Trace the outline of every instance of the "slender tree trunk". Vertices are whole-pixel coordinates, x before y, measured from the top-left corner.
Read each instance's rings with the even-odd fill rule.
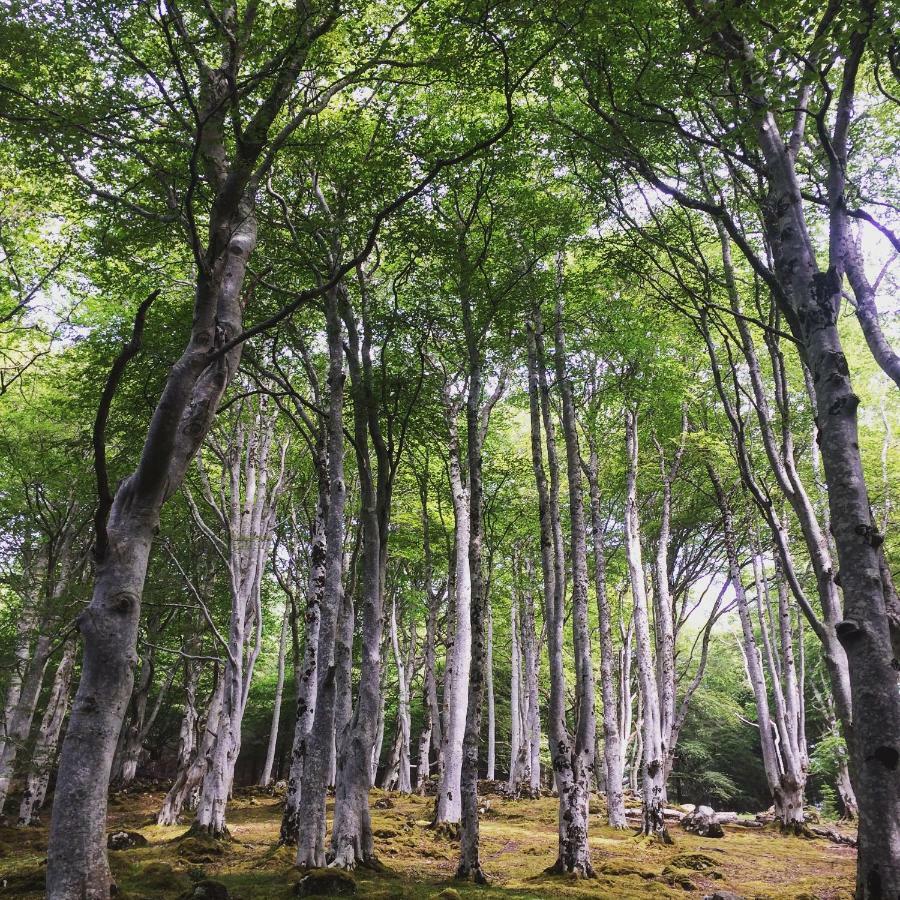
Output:
[[[486,779],[491,781],[495,780],[496,753],[496,723],[495,700],[493,676],[493,620],[490,605],[487,605],[487,627],[486,662],[485,674],[487,703],[487,760]]]
[[[545,366],[539,309],[528,329],[528,355],[532,458],[538,492],[541,533],[541,552],[550,675],[549,734],[555,784],[559,798],[557,859],[548,872],[593,875],[587,841],[587,785],[577,783],[582,774],[577,771],[582,762],[573,759],[580,744],[578,737],[573,741],[566,726],[565,714],[566,690],[563,656],[565,573],[564,547],[559,504],[560,478]],[[579,732],[583,738],[587,726],[582,709],[584,695],[578,692]],[[542,429],[544,434],[550,478],[549,488],[543,466]],[[593,754],[593,734],[589,753]]]
[[[264,787],[268,786],[272,779],[272,773],[278,737],[283,690],[285,675],[285,661],[290,610],[290,606],[286,604],[283,616],[279,644],[278,665],[272,718],[265,762],[259,784]]]
[[[533,579],[533,572],[531,560],[526,558],[526,588],[524,594],[522,621],[522,640],[526,703],[525,730],[529,756],[528,766],[529,780],[529,793],[532,798],[540,796],[541,784],[540,749],[541,741],[539,697],[538,681],[540,656],[536,632],[534,603],[532,587]]]
[[[44,679],[51,646],[51,637],[41,629],[34,644],[31,657],[17,698],[17,702],[7,723],[5,739],[0,754],[0,813],[5,804],[19,751],[27,742]]]
[[[777,721],[773,723],[765,677],[752,623],[749,604],[741,578],[741,568],[738,556],[732,513],[722,485],[713,469],[708,468],[722,514],[725,544],[729,568],[729,575],[735,594],[742,631],[747,676],[755,698],[764,769],[774,803],[776,815],[784,830],[801,830],[804,822],[803,801],[803,783],[806,778],[797,771],[791,748],[783,743],[780,749],[776,746],[776,734],[783,733],[784,728],[779,729]],[[781,718],[782,707],[776,707],[776,718]],[[765,621],[760,625],[765,631]]]
[[[665,797],[665,761],[660,730],[659,700],[653,667],[646,592],[640,542],[640,526],[637,502],[637,484],[639,452],[637,415],[633,410],[627,409],[625,413],[628,468],[625,527],[626,554],[632,591],[639,680],[642,710],[641,746],[642,750],[641,772],[642,794],[642,832],[666,842],[671,843],[662,813]]]
[[[299,832],[300,793],[303,776],[307,742],[313,725],[318,690],[319,668],[320,621],[326,583],[326,543],[327,511],[330,494],[330,485],[323,428],[320,433],[317,461],[318,496],[311,543],[309,580],[306,595],[305,630],[305,643],[296,686],[296,719],[291,751],[286,795],[279,836],[280,844],[297,844]]]
[[[402,793],[408,794],[412,792],[410,761],[410,733],[411,729],[409,685],[412,673],[405,665],[400,647],[396,613],[396,598],[393,599],[391,610],[390,635],[398,676],[398,719],[397,724],[400,744],[398,762],[398,790]]]
[[[455,824],[460,821],[461,813],[460,781],[471,662],[471,627],[470,616],[472,597],[469,555],[470,527],[469,496],[462,480],[459,443],[455,418],[457,413],[453,411],[447,416],[450,428],[449,467],[455,524],[454,571],[455,628],[452,649],[448,650],[445,695],[446,715],[443,732],[442,754],[444,766],[439,785],[435,820],[437,824]]]
[[[281,448],[279,470],[271,458],[275,421],[264,395],[252,409],[253,421],[247,429],[240,420],[231,436],[228,449],[218,455],[226,460],[228,486],[219,515],[220,520],[227,523],[228,572],[231,589],[231,613],[224,669],[224,689],[215,742],[210,755],[210,764],[205,773],[192,829],[218,837],[226,835],[226,809],[232,786],[235,765],[241,746],[242,724],[256,662],[261,648],[263,623],[260,591],[273,537],[276,508],[284,482],[286,445]],[[208,504],[213,505],[217,500],[210,490],[206,490]],[[191,501],[193,513],[199,522],[199,514]]]
[[[604,757],[605,769],[608,825],[615,828],[626,828],[623,786],[624,765],[617,712],[617,701],[614,668],[615,663],[612,636],[611,612],[606,582],[606,559],[604,543],[605,526],[602,518],[596,447],[592,441],[588,463],[586,468],[590,492],[594,561],[595,565],[595,590],[597,603],[600,638],[600,681],[603,710]]]
[[[519,646],[519,630],[517,600],[514,595],[510,607],[510,633],[511,637],[510,666],[511,670],[510,685],[510,759],[507,789],[511,796],[519,796],[524,773],[524,766],[527,755],[527,746],[523,749],[522,740],[521,677],[521,654]]]
[[[339,287],[326,293],[326,329],[329,357],[326,444],[329,489],[325,523],[325,548],[324,575],[319,628],[316,701],[311,728],[300,748],[294,751],[303,757],[299,806],[297,814],[297,865],[303,867],[322,867],[325,863],[326,814],[325,804],[335,720],[335,642],[338,615],[343,606],[343,548],[346,489],[344,477],[343,398],[344,379],[342,333],[338,295]]]
[[[177,824],[184,808],[203,782],[216,741],[224,689],[224,679],[221,673],[217,673],[203,728],[190,764],[179,771],[175,781],[165,798],[157,818],[157,824],[165,826],[173,826]]]
[[[59,737],[68,707],[71,680],[77,647],[74,639],[69,639],[64,645],[61,659],[57,668],[37,736],[19,807],[18,826],[29,826],[44,803],[51,770],[56,756]]]

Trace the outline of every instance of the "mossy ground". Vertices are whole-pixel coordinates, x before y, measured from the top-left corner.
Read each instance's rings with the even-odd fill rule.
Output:
[[[773,830],[727,827],[725,839],[703,839],[673,828],[674,846],[658,846],[603,826],[600,814],[591,817],[591,842],[597,879],[582,881],[543,875],[543,870],[554,861],[557,805],[554,798],[514,801],[491,797],[481,823],[482,861],[491,885],[481,888],[452,881],[458,854],[454,842],[434,834],[427,826],[434,799],[393,795],[393,809],[371,809],[377,851],[388,872],[357,871],[358,896],[370,898],[435,898],[450,887],[463,898],[617,898],[700,898],[717,888],[730,890],[749,900],[851,900],[856,851],[821,839],[786,837]],[[229,811],[230,841],[205,847],[196,838],[180,841],[187,828],[163,828],[149,823],[163,796],[150,792],[111,799],[109,827],[139,830],[151,841],[149,847],[109,854],[122,900],[177,898],[195,881],[206,877],[226,884],[234,898],[289,898],[300,875],[293,867],[293,853],[287,848],[274,848],[280,819],[280,802],[268,796],[237,796]],[[38,882],[46,857],[46,828],[0,828],[0,896],[42,897]],[[708,860],[685,868],[677,864],[698,853]],[[382,794],[373,791],[373,803]]]

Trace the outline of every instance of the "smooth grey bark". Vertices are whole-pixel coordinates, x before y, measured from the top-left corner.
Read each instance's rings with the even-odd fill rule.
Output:
[[[765,774],[773,798],[776,814],[783,829],[801,831],[804,823],[803,792],[806,777],[795,749],[787,738],[787,730],[784,713],[784,702],[780,683],[774,676],[776,702],[775,723],[770,708],[768,690],[752,622],[749,603],[742,580],[732,511],[721,482],[714,470],[708,467],[722,517],[730,579],[735,595],[743,636],[742,644],[748,681],[754,694]],[[766,646],[770,669],[774,669],[771,647]],[[765,643],[766,625],[764,620],[760,624]],[[781,740],[780,746],[776,745],[776,734]]]
[[[544,603],[550,677],[550,698],[548,714],[548,726],[555,785],[559,798],[557,859],[548,871],[589,875],[593,873],[587,842],[587,801],[582,802],[579,788],[576,784],[574,753],[576,744],[568,732],[565,715],[566,683],[563,661],[564,641],[565,556],[559,503],[560,481],[555,432],[550,406],[539,309],[535,309],[527,328],[529,391],[532,460],[538,494]],[[543,462],[544,446],[550,475],[549,485]]]
[[[462,477],[457,419],[459,412],[458,404],[445,394],[445,414],[449,431],[448,452],[448,467],[455,523],[455,534],[453,568],[454,574],[454,631],[452,647],[448,649],[446,665],[444,699],[446,709],[442,739],[442,755],[444,768],[439,781],[435,819],[436,824],[457,824],[461,817],[461,778],[463,746],[471,665],[471,609],[472,593],[469,546],[470,538],[470,519],[469,494]]]
[[[454,877],[483,885],[487,880],[480,861],[480,834],[477,790],[479,749],[485,688],[486,646],[486,620],[490,621],[487,586],[483,570],[484,513],[482,452],[487,433],[490,414],[504,388],[504,377],[500,377],[493,396],[482,401],[483,375],[483,353],[473,316],[472,300],[469,285],[469,261],[463,250],[462,256],[460,293],[466,348],[468,383],[465,408],[467,448],[468,488],[467,502],[468,562],[470,583],[469,638],[471,645],[471,663],[466,694],[460,780],[461,807],[460,824],[460,858]]]
[[[216,542],[225,561],[229,577],[231,608],[228,638],[220,642],[225,653],[223,694],[214,744],[210,752],[210,762],[204,776],[192,829],[218,837],[226,834],[226,809],[232,786],[235,765],[241,746],[242,724],[256,662],[261,648],[262,628],[261,586],[273,539],[277,505],[284,486],[287,442],[283,442],[275,460],[275,417],[264,394],[256,403],[248,402],[249,425],[239,418],[226,446],[216,450],[225,465],[224,484],[219,497],[214,495],[204,474],[200,478],[206,502],[217,518],[226,536],[222,540],[203,521],[193,499],[189,501],[195,519],[209,539]]]
[[[353,398],[353,429],[360,497],[359,517],[362,541],[359,576],[359,596],[362,624],[360,671],[355,708],[338,747],[334,819],[331,843],[335,866],[352,869],[358,864],[372,862],[375,858],[368,799],[372,778],[370,755],[375,743],[383,697],[381,686],[382,663],[384,582],[387,562],[387,530],[390,512],[391,463],[380,432],[379,413],[373,380],[371,357],[371,333],[366,315],[366,277],[360,267],[358,277],[363,296],[362,334],[355,312],[344,294],[341,310],[348,337],[345,347]],[[377,456],[377,474],[371,458],[370,438]]]
[[[338,625],[335,643],[335,713],[333,746],[329,769],[329,787],[335,787],[339,754],[353,715],[353,650],[356,625],[356,593],[358,582],[357,564],[360,534],[358,529],[356,546],[352,554],[344,552],[345,588],[338,616]],[[380,741],[376,741],[372,756],[372,768],[371,783],[374,784],[381,750]]]
[[[618,706],[614,667],[615,661],[612,634],[612,619],[606,579],[606,555],[604,541],[606,528],[602,515],[598,469],[599,465],[595,439],[589,435],[590,454],[585,469],[589,485],[594,563],[595,586],[600,640],[600,683],[603,708],[602,718],[604,743],[603,748],[604,755],[608,824],[615,828],[626,828],[623,785],[624,763],[617,711]]]
[[[76,564],[74,542],[77,532],[70,518],[75,506],[70,503],[66,523],[57,534],[41,536],[37,549],[23,552],[23,566],[26,583],[21,614],[18,619],[12,671],[5,701],[0,739],[0,812],[2,812],[12,780],[19,751],[25,746],[30,735],[50,656],[54,649],[53,633],[62,599],[74,576]]]
[[[410,748],[411,740],[410,696],[410,684],[412,677],[412,665],[415,653],[415,628],[413,624],[406,662],[401,651],[397,622],[396,599],[394,596],[391,607],[390,636],[398,678],[398,712],[397,725],[399,744],[397,789],[402,793],[408,794],[412,792]]]
[[[640,524],[637,501],[637,482],[639,463],[639,447],[637,413],[631,409],[625,409],[627,472],[625,527],[626,554],[633,601],[633,614],[642,712],[641,719],[641,747],[642,833],[671,843],[664,819],[663,808],[665,797],[665,755],[660,728],[659,697],[653,664],[648,615],[648,608],[641,550]]]
[[[27,775],[23,787],[18,816],[18,826],[29,826],[44,803],[50,775],[56,756],[59,737],[69,704],[71,681],[77,648],[76,640],[70,638],[65,642],[38,731]]]
[[[560,799],[568,803],[570,815],[562,871],[574,871],[583,876],[593,876],[588,840],[589,800],[594,777],[596,740],[594,677],[588,610],[588,584],[587,543],[584,511],[580,449],[573,392],[568,370],[563,326],[562,271],[562,253],[558,258],[558,293],[555,311],[554,341],[556,378],[561,401],[569,499],[570,543],[572,578],[572,622],[575,665],[575,743],[573,748],[571,797]]]
[[[217,666],[214,686],[209,701],[203,725],[189,764],[180,769],[172,786],[164,799],[161,809],[157,816],[157,824],[167,826],[177,825],[185,806],[191,804],[203,781],[209,764],[220,720],[220,713],[224,690],[224,680]],[[185,719],[190,709],[186,706]]]
[[[510,607],[510,634],[511,638],[510,659],[510,734],[509,771],[506,791],[513,797],[520,795],[522,783],[527,774],[526,766],[530,759],[527,741],[523,742],[522,737],[524,726],[523,693],[521,683],[522,656],[520,646],[520,629],[517,597],[513,595]]]
[[[433,577],[433,561],[430,537],[430,521],[428,509],[427,465],[426,471],[419,481],[422,512],[424,581],[427,605],[426,629],[424,655],[423,702],[425,716],[419,746],[419,760],[416,787],[418,793],[423,794],[430,774],[430,756],[432,749],[438,758],[437,770],[441,770],[440,756],[442,744],[441,712],[437,689],[435,647],[439,606],[444,592],[435,588]]]
[[[806,221],[793,141],[786,143],[762,82],[748,82],[757,144],[766,166],[768,192],[764,227],[774,260],[774,277],[768,280],[813,376],[823,467],[827,484],[831,527],[840,566],[840,583],[843,594],[843,618],[835,628],[848,657],[852,703],[851,770],[860,811],[857,893],[860,900],[900,896],[900,699],[886,598],[894,587],[882,567],[882,539],[873,520],[859,448],[857,413],[860,398],[854,393],[838,327],[843,275],[846,268],[846,161],[856,79],[874,14],[874,5],[862,3],[859,26],[850,36],[830,135],[822,124],[823,146],[831,163],[827,183],[830,216],[828,270],[820,271]],[[726,41],[721,31],[714,34],[727,56],[752,68],[757,64],[755,47],[732,26]]]
[[[264,787],[268,786],[271,782],[278,736],[281,708],[285,675],[285,662],[290,610],[290,606],[286,603],[283,615],[280,635],[277,667],[276,688],[273,700],[273,712],[265,761],[259,784]]]
[[[540,649],[536,632],[533,589],[533,567],[530,557],[525,562],[526,585],[524,593],[521,619],[522,633],[521,641],[522,647],[526,709],[524,722],[525,736],[529,754],[528,767],[529,793],[532,798],[539,797],[541,788],[541,775],[540,752],[541,746],[540,701],[538,680],[540,660]]]
[[[317,442],[316,468],[318,495],[311,538],[309,574],[306,596],[304,649],[296,683],[296,717],[279,841],[283,844],[297,844],[299,831],[300,794],[306,754],[306,744],[313,725],[317,696],[321,613],[326,581],[326,529],[327,511],[330,493],[328,469],[325,447],[325,429],[321,428]]]
[[[654,604],[654,627],[657,651],[655,660],[659,689],[659,728],[664,758],[666,785],[675,761],[675,747],[672,740],[676,714],[676,693],[675,646],[676,636],[669,566],[669,545],[671,541],[672,491],[683,458],[688,427],[687,415],[683,410],[680,438],[671,463],[667,465],[665,451],[654,437],[654,442],[658,453],[662,488],[660,510],[660,521],[653,564]]]
[[[496,718],[493,673],[493,617],[490,604],[487,604],[486,611],[487,624],[486,629],[485,687],[487,702],[487,745],[486,778],[490,781],[495,780],[496,755]]]
[[[344,369],[339,292],[345,289],[339,286],[326,293],[325,303],[328,356],[326,439],[326,452],[328,475],[328,501],[325,514],[325,547],[324,576],[319,625],[316,701],[311,728],[304,742],[293,752],[302,754],[302,776],[297,817],[297,866],[322,867],[325,863],[326,818],[325,805],[329,765],[334,737],[335,695],[335,642],[338,614],[343,605],[343,555],[346,491],[344,467],[343,407]]]

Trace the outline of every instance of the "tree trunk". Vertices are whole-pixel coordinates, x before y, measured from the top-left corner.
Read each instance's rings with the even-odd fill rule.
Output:
[[[642,795],[642,833],[671,843],[665,823],[663,812],[665,797],[665,761],[660,730],[659,700],[652,658],[652,648],[649,631],[648,610],[640,542],[640,526],[637,502],[637,483],[639,456],[637,414],[629,408],[625,412],[627,456],[628,464],[625,527],[626,552],[633,599],[633,611],[642,712],[641,746],[642,750],[641,773]]]
[[[783,732],[783,727],[779,730],[777,721],[773,723],[769,703],[768,691],[751,619],[749,605],[741,578],[741,571],[731,510],[723,488],[714,470],[708,466],[710,476],[722,514],[725,546],[729,569],[729,577],[733,587],[743,635],[743,647],[748,680],[755,699],[764,770],[773,799],[776,815],[783,830],[801,830],[804,822],[803,801],[803,784],[806,778],[797,769],[791,748],[783,744],[780,749],[775,745],[776,733]],[[765,629],[764,620],[760,625]]]
[[[450,480],[455,524],[454,570],[455,630],[452,647],[448,652],[446,677],[450,680],[445,689],[446,718],[444,722],[442,752],[444,766],[438,789],[435,822],[439,824],[457,824],[461,817],[461,803],[460,784],[464,735],[471,662],[471,613],[472,591],[469,556],[470,526],[469,495],[462,481],[459,443],[455,418],[456,411],[447,414],[451,440],[448,448]]]
[[[256,662],[261,648],[262,628],[261,586],[273,538],[276,509],[284,482],[286,445],[281,448],[279,470],[271,459],[275,420],[264,394],[252,410],[253,421],[246,429],[240,418],[230,438],[229,446],[217,454],[225,460],[227,488],[222,494],[222,508],[217,511],[221,522],[227,522],[227,565],[231,590],[231,613],[224,670],[224,689],[215,742],[210,754],[210,763],[205,773],[192,829],[218,837],[227,834],[225,818],[237,757],[240,751],[242,724]],[[211,507],[216,503],[216,497],[207,489],[205,498]],[[192,513],[199,521],[199,513],[191,500]]]
[[[618,719],[611,614],[606,582],[606,559],[604,543],[605,528],[601,512],[597,454],[595,444],[591,442],[589,461],[586,468],[590,492],[594,561],[595,565],[595,590],[597,603],[600,638],[600,680],[603,709],[604,754],[608,824],[615,828],[626,828],[623,785],[624,766]]]
[[[514,595],[510,607],[510,626],[511,644],[510,659],[511,663],[510,692],[510,734],[509,773],[507,787],[509,794],[515,797],[520,794],[522,781],[525,774],[525,765],[528,758],[527,744],[523,747],[522,739],[521,672],[521,654],[519,646],[519,630],[517,601]]]
[[[569,493],[570,542],[572,577],[572,619],[575,666],[575,742],[572,759],[572,780],[570,806],[574,816],[568,825],[564,858],[564,871],[573,871],[581,876],[593,876],[588,840],[589,800],[594,777],[596,741],[594,678],[588,609],[588,577],[586,533],[582,490],[581,461],[574,400],[567,369],[563,325],[562,276],[562,253],[557,260],[558,295],[555,313],[555,362],[557,383],[560,390]]]
[[[583,794],[576,779],[573,742],[567,730],[565,718],[566,687],[563,661],[564,643],[563,639],[565,579],[564,548],[559,503],[560,477],[545,366],[539,308],[527,330],[532,459],[538,493],[544,597],[550,674],[549,734],[555,784],[559,798],[557,859],[548,871],[555,873],[567,872],[586,875],[592,873],[587,842],[587,795]],[[542,431],[545,439],[550,479],[549,489],[543,465]]]
[[[271,781],[278,736],[285,672],[285,662],[287,639],[287,634],[289,623],[290,607],[286,604],[283,615],[279,645],[277,676],[272,718],[265,762],[259,782],[260,786],[267,787]]]
[[[42,806],[45,798],[51,770],[55,759],[59,737],[69,703],[69,693],[77,646],[75,639],[68,639],[63,648],[63,653],[57,668],[37,736],[19,807],[18,826],[29,826]]]
[[[157,825],[172,826],[178,824],[182,811],[193,795],[203,782],[217,736],[224,689],[224,679],[221,673],[217,672],[203,728],[190,764],[180,769],[173,785],[167,794],[157,817]],[[185,719],[189,714],[189,709],[186,705]]]
[[[105,900],[110,894],[110,876],[106,854],[106,818],[109,777],[115,747],[132,689],[141,600],[150,551],[163,505],[179,487],[189,463],[211,425],[221,396],[238,365],[241,344],[210,364],[210,353],[241,332],[240,294],[247,263],[256,242],[256,224],[251,200],[240,196],[230,212],[218,205],[210,225],[210,243],[205,255],[211,270],[198,274],[195,311],[190,342],[170,372],[159,403],[155,409],[137,469],[120,483],[109,513],[104,544],[96,561],[92,601],[78,619],[84,646],[81,678],[72,708],[57,775],[48,856],[47,888],[49,900]]]
[[[526,702],[525,731],[529,754],[528,768],[529,778],[529,793],[532,798],[540,796],[541,784],[540,750],[541,746],[540,713],[540,699],[538,685],[540,657],[540,650],[536,633],[533,591],[533,566],[530,558],[526,558],[526,588],[524,594],[522,621],[522,644]]]
[[[487,759],[486,778],[490,781],[495,780],[496,753],[496,721],[495,700],[493,676],[493,620],[490,605],[487,605],[487,626],[486,669],[485,673],[486,685],[487,707]]]
[[[303,757],[299,806],[297,815],[298,831],[297,865],[303,867],[322,867],[325,863],[326,814],[325,805],[329,764],[333,741],[335,714],[335,641],[338,615],[343,606],[343,548],[346,490],[344,478],[343,397],[344,378],[342,336],[338,294],[339,287],[326,293],[326,329],[329,359],[326,439],[329,489],[325,523],[325,545],[324,578],[319,629],[316,702],[311,728],[304,742],[293,752]]]
[[[286,795],[279,836],[280,843],[296,845],[299,833],[300,792],[303,776],[307,742],[313,725],[317,696],[319,673],[320,622],[326,583],[326,542],[327,512],[330,494],[330,486],[323,428],[320,433],[316,466],[318,486],[318,496],[310,550],[310,568],[306,599],[305,626],[305,643],[296,686],[296,719],[291,751]]]
[[[402,793],[409,794],[412,790],[410,763],[410,733],[411,729],[409,685],[412,673],[405,666],[400,647],[396,613],[396,599],[394,597],[391,608],[390,635],[398,677],[398,714],[397,725],[399,738],[398,779],[397,789]]]

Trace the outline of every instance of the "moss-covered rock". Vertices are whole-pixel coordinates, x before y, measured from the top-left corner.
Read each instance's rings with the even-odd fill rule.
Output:
[[[715,868],[718,861],[705,854],[699,853],[682,853],[670,859],[669,865],[675,868],[703,872]]]
[[[119,851],[145,847],[149,845],[148,839],[139,832],[126,830],[119,830],[108,833],[107,846],[109,850]]]
[[[182,900],[230,900],[230,895],[226,886],[222,883],[207,879],[199,882],[187,891],[181,895]]]
[[[178,855],[189,862],[200,863],[207,863],[214,862],[224,854],[224,848],[220,842],[213,838],[199,835],[191,835],[179,841]]]
[[[356,882],[352,875],[342,869],[320,868],[308,870],[295,887],[295,894],[299,897],[327,897],[350,896],[355,895],[357,888]]]
[[[450,887],[446,888],[436,895],[436,900],[461,900],[461,895],[456,889]]]

